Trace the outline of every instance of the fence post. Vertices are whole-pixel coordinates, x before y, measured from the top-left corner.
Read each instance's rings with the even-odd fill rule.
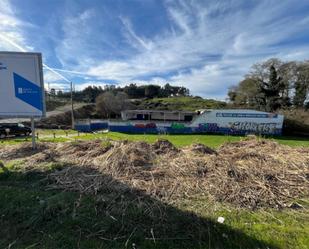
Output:
[[[35,124],[34,117],[31,117],[31,129],[32,133],[31,131],[32,135],[32,149],[35,150],[36,148],[35,133]]]

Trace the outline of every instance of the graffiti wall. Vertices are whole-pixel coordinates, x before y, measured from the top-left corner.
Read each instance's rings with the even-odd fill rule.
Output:
[[[218,124],[216,123],[202,123],[204,124],[199,124],[198,129],[201,132],[218,132],[219,128]]]
[[[266,113],[249,110],[238,110],[238,114],[233,110],[227,110],[223,112],[222,110],[212,110],[201,115],[191,122],[184,122],[140,121],[102,121],[102,124],[96,121],[95,125],[90,123],[84,131],[87,131],[99,128],[105,128],[115,132],[136,133],[167,134],[165,133],[174,134],[206,133],[237,134],[241,135],[248,134],[280,135],[282,130],[283,116],[281,115]],[[82,128],[77,125],[76,125],[76,129]]]

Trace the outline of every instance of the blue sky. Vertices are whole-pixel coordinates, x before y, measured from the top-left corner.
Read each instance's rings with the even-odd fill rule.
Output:
[[[309,0],[272,0],[217,1],[207,0],[69,0],[0,0],[0,50],[9,51],[42,51],[44,63],[65,77],[44,69],[45,82],[55,87],[67,87],[66,79],[71,80],[76,84],[76,88],[81,89],[88,85],[125,84],[132,82],[139,84],[152,83],[163,85],[167,82],[188,87],[193,94],[210,98],[225,99],[228,87],[237,83],[249,71],[252,64],[273,57],[277,57],[283,60],[302,60],[309,59]]]

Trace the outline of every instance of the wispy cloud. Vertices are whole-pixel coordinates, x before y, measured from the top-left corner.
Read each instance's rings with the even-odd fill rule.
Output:
[[[139,84],[148,82],[162,84],[168,82],[174,84],[183,85],[190,88],[193,94],[224,99],[226,94],[228,87],[237,83],[250,68],[253,63],[273,57],[278,57],[285,60],[302,60],[309,57],[309,21],[308,17],[309,5],[308,1],[298,1],[298,5],[292,0],[283,1],[279,4],[274,1],[234,1],[164,0],[160,12],[156,14],[165,16],[164,22],[160,23],[160,30],[152,27],[159,27],[151,24],[149,13],[141,13],[134,9],[128,10],[130,6],[126,6],[125,11],[102,4],[84,4],[71,11],[71,5],[64,5],[63,13],[59,18],[57,38],[53,40],[54,47],[42,47],[43,51],[54,56],[60,64],[62,68],[55,70],[71,78],[78,77],[80,84],[103,82],[114,82],[121,84],[128,82],[135,82]],[[27,30],[23,23],[15,14],[8,1],[0,1],[0,21],[5,24],[0,26],[0,33],[23,48],[28,46],[25,34]],[[56,75],[46,74],[45,78],[52,83],[62,79]],[[0,46],[9,47],[13,45],[0,38]],[[147,6],[150,2],[145,1],[142,6]]]
[[[139,48],[140,46],[144,49],[149,50],[153,47],[153,44],[150,42],[145,40],[145,39],[138,36],[133,29],[132,26],[131,22],[126,18],[120,17],[120,19],[123,24],[125,28],[128,33],[126,34],[129,41],[132,41],[131,44],[136,47]],[[135,44],[138,45],[139,46],[135,46]],[[133,42],[132,40],[133,38]],[[137,41],[137,44],[136,43]]]
[[[137,54],[125,60],[115,61],[105,61],[99,65],[91,67],[88,72],[92,75],[104,79],[115,79],[121,81],[137,81],[141,78],[147,77],[151,79],[165,74],[165,80],[176,84],[182,84],[192,89],[193,93],[224,98],[228,87],[238,82],[254,62],[276,56],[292,59],[303,59],[308,55],[309,47],[304,46],[302,53],[291,44],[287,46],[279,45],[303,32],[308,32],[308,18],[304,15],[297,16],[286,12],[294,6],[293,1],[287,1],[279,5],[266,1],[260,1],[249,7],[227,3],[205,5],[194,1],[170,1],[166,3],[167,11],[176,30],[156,36],[149,42],[152,46],[146,46]],[[133,27],[126,25],[135,39],[131,41],[134,47],[145,44],[138,39],[139,35],[132,31]],[[282,56],[287,53],[291,56]]]
[[[25,52],[32,51],[34,47],[28,46],[25,37],[22,30],[33,26],[33,24],[23,21],[18,18],[13,10],[11,3],[7,0],[3,0],[0,4],[0,23],[2,24],[0,27],[0,50],[9,51],[18,51]],[[47,69],[47,73],[45,73],[44,77],[45,79],[54,81],[59,80],[64,80],[69,83],[69,80],[61,74],[51,68],[47,65],[43,63],[44,68]]]
[[[55,47],[56,55],[61,64],[68,69],[80,67],[80,64],[86,64],[93,61],[94,59],[89,57],[89,50],[88,46],[91,41],[91,36],[95,35],[88,31],[90,30],[90,25],[89,21],[93,18],[95,13],[94,10],[88,9],[76,15],[71,13],[68,17],[63,17],[62,27],[63,37]]]
[[[1,22],[0,29],[0,50],[15,50],[17,49],[21,51],[31,50],[32,48],[26,44],[24,37],[22,33],[22,28],[30,25],[29,23],[23,22],[18,18],[16,17],[15,12],[11,5],[9,0],[2,0],[0,3],[0,24]]]

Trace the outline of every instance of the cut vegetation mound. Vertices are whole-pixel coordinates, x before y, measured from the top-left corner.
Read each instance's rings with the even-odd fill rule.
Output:
[[[188,150],[194,153],[203,154],[217,154],[217,152],[213,149],[203,144],[198,143],[196,144],[192,144],[192,145],[187,147]]]
[[[33,150],[32,147],[31,143],[21,143],[23,144],[13,145],[6,145],[4,148],[2,145],[2,149],[0,146],[0,160],[4,160],[21,159],[30,157],[38,154],[44,152],[49,151],[52,145],[48,143],[39,143],[36,150]]]
[[[126,142],[116,142],[111,150],[104,154],[98,157],[93,161],[98,170],[103,173],[107,173],[114,177],[118,176],[123,177],[131,178],[133,175],[140,174],[142,175],[144,171],[148,171],[152,168],[156,158],[156,155],[152,149],[150,144],[143,142],[137,142],[133,143],[125,141]]]
[[[103,154],[112,148],[112,144],[108,141],[96,140],[92,140],[94,141],[86,141],[80,142],[80,141],[68,143],[59,143],[56,149],[59,154],[63,160],[68,162],[77,164],[81,166],[87,165],[91,165],[93,161],[93,158],[95,158]]]
[[[253,209],[263,207],[279,208],[288,207],[294,207],[297,200],[309,197],[309,148],[293,148],[281,145],[269,140],[262,140],[253,137],[239,142],[227,143],[216,151],[204,145],[197,144],[181,149],[177,149],[169,142],[161,139],[152,145],[144,142],[112,141],[105,141],[99,140],[93,141],[56,144],[40,144],[38,153],[29,152],[29,145],[24,145],[5,147],[0,148],[0,159],[5,163],[10,159],[16,159],[14,152],[27,156],[23,161],[34,163],[37,158],[40,153],[53,156],[52,160],[71,165],[48,175],[51,183],[48,187],[93,194],[103,194],[106,190],[111,189],[115,181],[122,183],[119,192],[137,190],[166,202],[176,202],[181,198],[192,198],[204,196],[211,200],[229,203],[234,205]]]
[[[170,153],[174,154],[179,152],[179,150],[169,141],[165,139],[158,139],[152,146],[156,154],[165,154]]]
[[[266,206],[280,208],[290,205],[296,199],[309,196],[309,148],[291,148],[287,146],[283,146],[268,140],[262,140],[252,139],[234,143],[228,143],[221,147],[218,151],[219,156],[208,159],[206,164],[211,170],[207,178],[209,182],[209,190],[217,200],[233,203],[241,206],[253,208]]]

